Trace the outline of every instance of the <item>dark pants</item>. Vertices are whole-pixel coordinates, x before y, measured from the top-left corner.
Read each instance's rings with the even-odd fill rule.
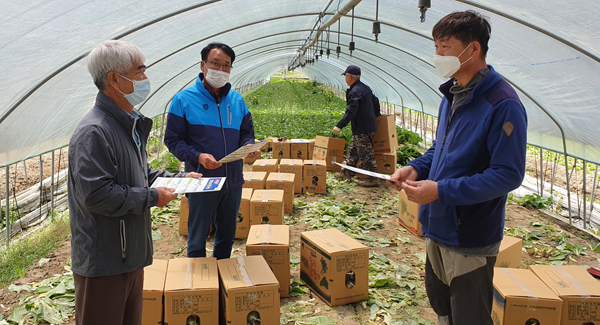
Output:
[[[427,238],[427,253],[425,282],[427,294],[431,305],[438,316],[439,325],[493,325],[491,314],[493,298],[493,281],[494,265],[496,261],[496,256],[489,257],[481,256],[466,256],[437,245],[431,240]]]
[[[357,167],[359,160],[360,162],[360,168],[366,170],[376,172],[377,170],[376,162],[374,157],[373,142],[373,133],[365,134],[353,135],[348,149],[347,159],[346,160],[348,166]],[[352,177],[354,176],[355,172],[348,171]]]
[[[99,277],[85,277],[80,275],[74,274],[75,291],[75,321],[77,325],[113,324],[134,325],[142,325],[143,293],[144,269],[140,270],[111,276]]]
[[[187,257],[206,257],[206,240],[209,234],[211,224],[214,220],[215,230],[215,241],[213,253],[213,257],[219,259],[230,258],[237,227],[237,217],[241,199],[242,187],[224,188],[220,191],[203,193],[194,193],[188,194],[189,204],[188,235]]]

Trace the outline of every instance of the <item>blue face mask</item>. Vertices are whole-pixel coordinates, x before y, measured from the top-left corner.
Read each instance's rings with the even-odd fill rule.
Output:
[[[124,93],[119,90],[130,103],[131,105],[135,106],[139,104],[145,100],[148,96],[151,90],[150,82],[149,79],[137,80],[131,80],[119,74],[117,74],[127,80],[132,82],[134,87],[134,91],[128,95]]]

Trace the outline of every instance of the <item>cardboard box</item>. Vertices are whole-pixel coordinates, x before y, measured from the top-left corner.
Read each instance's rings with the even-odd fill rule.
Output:
[[[561,325],[579,325],[598,324],[600,321],[600,283],[595,279],[584,269],[580,266],[574,265],[563,266],[541,265],[531,265],[530,270],[536,275],[556,294],[562,299],[562,308]]]
[[[376,118],[377,130],[373,137],[374,147],[374,151],[395,152],[398,148],[398,143],[396,127],[395,122],[395,115],[383,115]]]
[[[188,229],[189,207],[189,203],[187,197],[184,195],[182,195],[180,205],[179,234],[183,236],[187,236],[188,234]]]
[[[326,161],[327,171],[340,171],[341,167],[333,164],[333,161],[340,163],[344,162],[343,161],[343,156],[345,148],[345,140],[320,136],[316,136],[314,149],[312,159],[315,160],[322,160]]]
[[[218,264],[221,286],[221,324],[280,324],[280,306],[279,283],[263,257],[259,256],[250,256],[218,260]],[[201,324],[217,324],[216,322]]]
[[[535,324],[552,325],[556,325],[560,324],[562,302],[560,298],[529,270],[521,269],[495,268],[493,281],[494,289],[494,296],[492,308],[492,319],[494,324],[503,325],[524,324],[531,325]]]
[[[369,248],[363,245],[336,229],[325,229],[301,233],[301,278],[312,291],[319,296],[330,306],[341,305],[368,299]]]
[[[253,163],[252,167],[252,171],[257,172],[255,171],[274,172],[278,172],[279,169],[278,164],[278,160],[276,159],[258,159]]]
[[[384,174],[392,174],[395,172],[397,164],[397,151],[385,153],[375,153],[375,158],[377,166],[377,172]]]
[[[315,139],[309,139],[308,146],[308,154],[306,159],[313,159],[314,150],[315,144]]]
[[[272,154],[272,158],[275,159],[290,159],[290,143],[286,141],[280,142],[274,141],[272,145],[273,147]]]
[[[412,233],[418,236],[423,236],[421,229],[421,225],[418,219],[419,208],[419,204],[409,201],[405,192],[403,190],[399,192],[399,223]]]
[[[217,262],[215,258],[209,257],[202,258],[179,258],[169,260],[168,268],[165,286],[165,324],[217,324],[219,313],[219,283],[217,271]]]
[[[295,159],[281,159],[279,167],[281,173],[292,173],[295,175],[294,182],[294,193],[303,193],[303,160]]]
[[[238,212],[236,233],[235,238],[242,239],[247,238],[250,228],[250,200],[252,196],[253,190],[252,188],[242,188],[242,194],[239,211]]]
[[[289,250],[290,244],[289,235],[290,231],[288,225],[255,225],[251,227],[246,246],[246,256],[258,255],[262,255],[275,275],[280,285],[280,297],[290,297],[290,261]]]
[[[266,140],[261,140],[255,139],[255,143],[262,142],[264,143],[263,147],[260,148],[261,152],[267,152],[271,147],[271,145],[269,144],[273,143]]]
[[[312,156],[307,155],[309,154],[308,150],[309,140],[305,139],[292,139],[287,141],[290,143],[290,158],[293,159],[312,159]]]
[[[252,188],[255,190],[261,189],[265,189],[266,184],[266,180],[268,172],[260,171],[257,172],[253,171],[244,171],[243,174],[245,183],[243,185],[244,188]]]
[[[321,160],[305,160],[303,166],[303,193],[309,193],[326,194],[327,167],[325,161]]]
[[[502,241],[499,249],[499,253],[496,260],[495,267],[511,268],[517,268],[521,266],[522,239],[517,238],[505,235]]]
[[[285,191],[277,189],[273,189],[271,190],[254,190],[250,203],[250,225],[266,224],[279,225],[284,224],[284,204],[283,200]]]
[[[289,173],[270,173],[267,178],[266,185],[266,189],[280,189],[284,191],[284,213],[291,214],[293,210],[293,202],[295,187],[295,174]]]
[[[243,160],[244,163],[252,165],[255,161],[259,159],[259,157],[251,158],[244,157]]]
[[[143,303],[142,324],[163,324],[164,312],[163,295],[168,264],[168,260],[154,259],[152,264],[144,268],[143,299]]]

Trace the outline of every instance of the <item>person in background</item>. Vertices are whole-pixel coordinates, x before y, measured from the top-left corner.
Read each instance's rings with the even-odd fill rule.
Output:
[[[376,117],[380,116],[380,106],[378,98],[374,95],[371,89],[360,80],[361,70],[357,65],[349,65],[343,74],[345,77],[345,81],[349,88],[346,92],[346,100],[347,104],[346,111],[343,117],[333,129],[331,134],[338,135],[344,127],[351,123],[352,131],[352,138],[348,150],[346,161],[347,166],[357,167],[360,161],[360,168],[366,170],[376,172],[377,168],[374,156],[373,143],[373,136],[377,129],[376,121]],[[366,179],[359,182],[359,185],[366,187],[375,187],[379,185],[378,180],[370,176]],[[336,177],[349,179],[354,177],[355,173],[349,170],[344,170],[335,174]]]
[[[75,287],[75,324],[142,324],[142,294],[144,274],[143,268],[152,264],[153,248],[151,231],[150,208],[154,206],[163,207],[177,196],[172,190],[164,187],[152,188],[148,187],[159,177],[202,177],[196,172],[175,174],[156,170],[149,166],[147,160],[146,145],[153,122],[135,110],[134,106],[144,101],[150,91],[150,84],[145,74],[144,55],[138,47],[129,42],[110,40],[96,46],[88,56],[88,69],[99,91],[93,108],[82,118],[71,137],[69,145],[68,194],[71,234],[71,256]]]
[[[521,185],[525,171],[527,121],[526,112],[515,91],[486,61],[491,28],[489,22],[479,13],[467,11],[451,13],[440,20],[433,28],[432,33],[436,50],[433,62],[439,75],[450,79],[439,87],[443,96],[438,115],[437,139],[423,156],[412,161],[392,175],[390,184],[405,192],[409,200],[420,204],[419,217],[426,240],[426,289],[432,307],[438,316],[439,324],[482,325],[492,324],[493,276],[496,258],[503,235],[506,199],[509,192]]]
[[[243,165],[242,160],[221,164],[219,160],[241,147],[255,143],[252,117],[241,95],[230,87],[229,77],[235,57],[233,49],[223,43],[209,43],[201,52],[201,72],[196,79],[196,84],[181,91],[174,96],[169,110],[165,138],[165,143],[171,153],[184,162],[186,171],[198,171],[209,177],[227,177],[222,191],[214,192],[188,194],[189,206],[187,257],[206,257],[206,240],[209,234],[211,224],[214,220],[215,233],[213,257],[221,259],[230,257],[237,226],[236,220],[241,200],[242,186],[244,182],[242,171]],[[249,159],[260,155],[260,150],[249,154]]]

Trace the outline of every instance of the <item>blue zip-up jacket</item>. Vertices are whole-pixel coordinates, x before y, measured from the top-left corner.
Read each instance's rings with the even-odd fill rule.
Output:
[[[198,163],[198,158],[201,153],[212,154],[217,161],[244,145],[255,143],[252,117],[241,95],[236,91],[231,89],[229,82],[221,88],[219,98],[215,98],[204,86],[202,82],[204,76],[201,72],[196,80],[196,84],[179,92],[174,96],[169,110],[164,142],[172,154],[185,163],[185,171],[198,171],[206,177],[227,177],[226,183],[228,187],[240,186],[244,183],[242,171],[244,161],[240,160],[225,164],[216,169],[210,170],[205,168]]]
[[[449,91],[453,84],[454,78],[441,85],[439,90],[444,94],[438,114],[437,140],[422,157],[411,161],[408,165],[413,166],[418,174],[418,180],[432,180],[437,182],[439,199],[420,207],[419,217],[424,235],[448,245],[462,247],[482,247],[502,241],[507,193],[521,185],[525,171],[527,119],[525,110],[515,91],[492,67],[488,65],[490,73],[477,85],[463,105],[457,108],[450,122],[451,108],[453,96]]]

